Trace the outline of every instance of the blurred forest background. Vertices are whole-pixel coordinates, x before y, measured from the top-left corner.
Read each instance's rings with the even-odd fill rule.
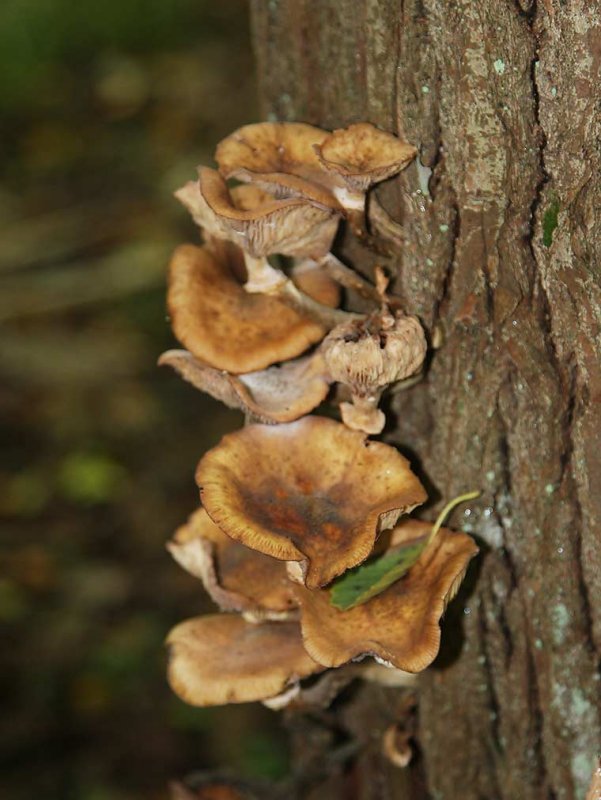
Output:
[[[0,621],[5,631],[2,659],[2,799],[132,800],[167,797],[167,782],[194,769],[227,767],[253,777],[279,777],[287,767],[276,715],[258,705],[202,710],[188,708],[170,693],[165,680],[164,636],[173,624],[210,608],[198,583],[178,568],[165,551],[164,542],[198,502],[192,474],[200,455],[241,419],[155,365],[159,354],[174,344],[165,315],[165,269],[173,244],[197,239],[196,231],[171,192],[194,174],[197,163],[210,163],[215,143],[234,128],[257,117],[247,6],[240,0],[79,0],[4,0],[0,5],[1,176],[0,181],[0,408],[3,446],[0,467],[0,510],[4,530],[0,555]]]

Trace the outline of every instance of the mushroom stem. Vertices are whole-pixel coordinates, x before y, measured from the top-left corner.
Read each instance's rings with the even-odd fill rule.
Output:
[[[364,315],[332,308],[318,302],[297,288],[293,282],[282,272],[272,267],[266,257],[254,257],[245,252],[244,256],[248,279],[244,286],[245,290],[250,293],[262,293],[277,298],[298,312],[329,330],[335,327],[340,323],[362,318]]]
[[[247,272],[247,280],[244,286],[245,290],[250,293],[261,293],[270,294],[281,286],[287,279],[285,275],[279,270],[270,265],[267,258],[263,256],[257,258],[244,251],[244,259]]]
[[[332,308],[324,305],[314,300],[297,288],[291,280],[287,279],[284,283],[277,286],[268,293],[276,297],[298,312],[322,325],[329,330],[343,322],[347,322],[357,319],[362,319],[365,315]]]
[[[348,289],[355,291],[364,298],[380,303],[380,297],[378,292],[374,286],[354,271],[345,265],[331,253],[329,253],[318,261],[318,262],[330,276],[341,285]]]
[[[341,403],[340,408],[342,419],[345,424],[352,429],[362,431],[369,434],[379,434],[383,430],[385,423],[385,414],[377,407],[383,390],[378,388],[368,395],[352,393],[352,403]]]

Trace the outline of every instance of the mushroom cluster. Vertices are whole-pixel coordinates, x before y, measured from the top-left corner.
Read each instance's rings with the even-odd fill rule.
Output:
[[[365,197],[371,186],[403,170],[417,153],[411,145],[364,122],[331,132],[300,123],[263,123],[243,127],[217,145],[217,170],[201,167],[198,178],[175,193],[202,230],[203,246],[179,246],[170,264],[168,302],[173,331],[186,350],[169,350],[160,358],[194,386],[246,414],[246,426],[226,436],[200,460],[196,473],[202,505],[176,533],[167,547],[179,564],[200,580],[221,613],[186,620],[169,633],[171,687],[185,701],[197,706],[260,700],[276,708],[295,700],[305,678],[364,659],[366,678],[374,677],[373,661],[404,674],[423,670],[438,654],[441,618],[477,549],[471,538],[406,516],[426,499],[426,491],[396,448],[367,438],[382,431],[386,419],[378,404],[386,388],[420,372],[427,350],[422,324],[387,294],[387,280],[379,270],[374,287],[330,253],[340,223],[369,244]],[[341,422],[309,414],[326,399],[334,383],[344,384],[349,402],[340,402]],[[341,309],[341,286],[356,290],[374,306],[364,315]]]

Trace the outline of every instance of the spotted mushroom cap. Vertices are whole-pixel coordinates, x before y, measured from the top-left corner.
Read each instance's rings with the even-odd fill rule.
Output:
[[[206,706],[257,701],[276,696],[288,686],[303,678],[324,670],[307,653],[303,646],[298,622],[266,622],[259,625],[248,623],[239,615],[218,614],[191,619],[177,625],[169,634],[167,641],[170,652],[168,679],[173,690],[183,701],[196,706]]]
[[[249,549],[225,535],[202,508],[198,508],[190,517],[187,522],[176,531],[172,540],[167,546],[176,561],[194,576],[201,579],[207,592],[222,610],[247,612],[255,619],[287,619],[297,606],[292,584],[288,580],[284,563]]]
[[[319,662],[329,667],[336,667],[348,661],[366,656],[374,656],[406,672],[419,672],[428,666],[438,654],[441,635],[439,622],[447,604],[457,591],[471,558],[479,551],[471,536],[442,528],[408,573],[383,592],[361,605],[342,611],[331,605],[329,589],[310,591],[298,584],[296,589],[301,608],[301,625],[306,650]],[[431,523],[405,520],[393,530],[390,547],[424,537],[431,531]]]
[[[250,294],[245,291],[235,272],[236,265],[229,260],[220,259],[206,247],[201,248],[184,244],[176,249],[170,265],[168,299],[168,306],[174,332],[179,341],[197,358],[213,367],[236,374],[261,370],[275,363],[296,357],[323,338],[325,331],[321,325],[307,318],[275,298],[260,294]]]
[[[394,525],[401,513],[406,513],[426,499],[426,493],[406,460],[393,447],[373,441],[333,420],[313,416],[280,426],[251,425],[228,435],[199,461],[196,476],[204,506],[211,517],[227,535],[254,549],[278,559],[298,562],[307,587],[314,588],[325,585],[338,575],[367,558],[380,531]]]
[[[357,123],[342,129],[335,130],[314,147],[322,167],[342,180],[351,191],[364,192],[373,184],[384,180],[394,175],[403,169],[414,159],[417,152],[416,148],[396,136],[381,130],[369,123]]]

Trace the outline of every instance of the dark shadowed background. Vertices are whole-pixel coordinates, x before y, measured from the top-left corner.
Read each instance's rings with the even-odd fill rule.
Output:
[[[170,193],[208,162],[217,141],[237,126],[258,117],[246,3],[236,0],[218,3],[204,0],[6,0],[0,4],[1,175],[0,180],[0,411],[1,415],[0,512],[3,521],[0,591],[0,621],[6,632],[2,649],[2,799],[132,800],[167,797],[167,781],[193,769],[229,767],[245,775],[275,777],[287,769],[276,715],[258,705],[202,710],[188,708],[170,693],[165,681],[163,639],[172,624],[210,608],[198,583],[173,564],[163,544],[198,502],[192,474],[200,455],[241,419],[155,365],[158,354],[174,344],[165,315],[165,269],[173,244],[196,239],[196,231]]]

